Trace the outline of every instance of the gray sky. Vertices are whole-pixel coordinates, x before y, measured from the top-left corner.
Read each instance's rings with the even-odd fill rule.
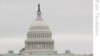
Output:
[[[37,5],[39,3],[41,4],[41,8],[42,14],[43,19],[47,22],[51,29],[53,34],[53,38],[55,41],[55,50],[58,50],[60,52],[64,52],[66,50],[70,50],[74,53],[92,53],[92,48],[93,50],[92,44],[93,46],[92,31],[92,0],[0,0],[0,53],[7,53],[8,50],[15,50],[13,51],[17,52],[22,48],[24,47],[24,42],[26,38],[26,34],[29,28],[29,27],[32,23],[36,17]]]

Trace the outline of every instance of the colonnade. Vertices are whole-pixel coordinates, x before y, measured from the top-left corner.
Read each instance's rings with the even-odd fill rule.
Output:
[[[54,48],[54,42],[32,42],[30,43],[26,43],[26,49],[31,50],[31,49],[34,50],[53,50]]]

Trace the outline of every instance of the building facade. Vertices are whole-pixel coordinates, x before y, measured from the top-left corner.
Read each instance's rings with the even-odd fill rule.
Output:
[[[43,22],[45,21],[43,20],[41,15],[40,4],[38,4],[37,17],[35,21],[35,22],[32,23],[30,27],[28,32],[27,33],[27,40],[25,40],[25,44],[24,51],[21,52],[21,54],[27,54],[25,55],[32,54],[40,54],[44,53],[45,54],[50,53],[48,54],[56,53],[56,51],[54,51],[54,40],[52,38],[52,31],[51,33],[49,26],[45,23],[47,22]]]

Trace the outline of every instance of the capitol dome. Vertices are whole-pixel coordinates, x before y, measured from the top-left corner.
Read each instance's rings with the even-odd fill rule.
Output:
[[[48,26],[47,22],[44,21],[41,16],[40,5],[38,7],[37,16],[36,20],[32,23],[29,29],[30,31],[35,30],[35,31],[38,30],[49,30],[49,26]]]
[[[29,30],[49,30],[49,27],[46,22],[38,20],[34,21],[31,25]]]
[[[48,26],[47,23],[42,20],[38,20],[34,21],[31,25],[31,26],[36,27],[40,26],[43,27],[47,27]]]

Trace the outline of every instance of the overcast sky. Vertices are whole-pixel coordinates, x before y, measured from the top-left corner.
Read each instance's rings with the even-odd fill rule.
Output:
[[[92,0],[0,0],[0,53],[7,53],[8,50],[13,50],[18,53],[19,50],[24,47],[24,42],[27,37],[26,38],[26,34],[29,29],[29,27],[34,21],[36,17],[37,6],[39,2],[41,6],[42,15],[43,19],[47,22],[50,27],[53,34],[53,38],[55,41],[55,50],[59,51],[60,52],[64,52],[66,50],[70,50],[74,53],[92,53],[93,46],[92,30]]]

